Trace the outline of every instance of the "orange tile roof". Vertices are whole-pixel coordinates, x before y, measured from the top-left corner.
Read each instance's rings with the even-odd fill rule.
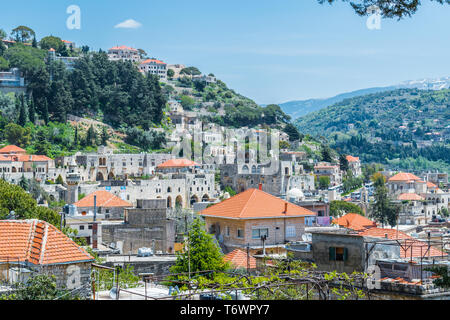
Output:
[[[52,159],[44,155],[19,155],[16,161],[25,162],[44,162],[51,161]]]
[[[123,45],[122,46],[118,46],[110,48],[109,50],[126,50],[135,51],[137,52],[138,50],[134,48]]]
[[[0,153],[4,154],[15,153],[26,153],[26,150],[23,149],[17,146],[13,145],[9,145],[0,149]]]
[[[401,172],[397,174],[390,178],[389,179],[388,181],[420,181],[421,179],[413,174],[409,173]]]
[[[398,200],[413,201],[420,201],[425,199],[421,196],[417,194],[413,193],[402,193],[404,194],[400,194],[397,198]]]
[[[347,155],[346,158],[348,162],[357,162],[359,161],[359,157],[354,157],[350,155]]]
[[[257,189],[251,188],[232,197],[210,207],[200,212],[200,215],[213,217],[217,217],[235,219],[248,219],[271,218],[293,217],[310,216],[315,216],[315,213],[302,207],[298,206]],[[285,207],[287,204],[287,212],[285,212]]]
[[[343,227],[357,231],[362,231],[368,228],[375,227],[376,227],[376,223],[365,217],[361,215],[354,213],[347,213],[347,214],[337,219],[333,219],[333,223],[334,223],[342,227]]]
[[[229,262],[230,262],[233,267],[236,268],[245,268],[249,267],[251,269],[256,269],[256,260],[255,258],[251,256],[247,260],[247,253],[240,249],[236,249],[224,256],[224,261]],[[249,259],[249,266],[247,266],[248,261]]]
[[[90,194],[78,201],[73,204],[77,207],[94,207],[94,196],[96,196],[96,203],[97,207],[132,207],[133,205],[127,201],[123,200],[111,193],[107,191],[103,190],[99,190],[94,192]]]
[[[159,168],[174,168],[189,167],[200,166],[200,165],[193,161],[186,159],[170,159],[161,164],[156,167]]]
[[[413,258],[418,258],[422,256],[428,256],[428,251],[427,253],[428,245],[426,242],[418,240],[410,236],[403,232],[392,229],[381,228],[375,227],[377,228],[370,228],[366,230],[359,233],[359,235],[364,236],[379,238],[386,238],[392,240],[400,240],[400,258],[411,258],[411,249]],[[434,257],[443,255],[446,256],[447,254],[433,247],[431,247],[429,251],[430,255]]]
[[[157,64],[167,64],[162,61],[155,59],[148,59],[144,61],[143,61],[140,63],[141,65],[144,64],[152,63],[153,62]]]
[[[437,188],[439,187],[435,184],[431,182],[426,182],[427,187],[431,189]]]
[[[32,220],[0,220],[0,261],[9,261],[28,262],[37,265],[44,265],[76,262],[93,261],[94,258],[54,226],[44,221],[34,219]]]

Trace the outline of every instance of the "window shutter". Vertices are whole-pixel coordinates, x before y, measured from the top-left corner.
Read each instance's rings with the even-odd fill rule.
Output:
[[[343,260],[346,261],[347,261],[348,257],[348,249],[346,248],[344,248],[344,253]]]
[[[336,252],[334,247],[329,247],[329,260],[331,261],[335,261],[336,259]]]

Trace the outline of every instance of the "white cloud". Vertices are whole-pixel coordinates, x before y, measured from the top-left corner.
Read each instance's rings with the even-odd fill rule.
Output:
[[[142,24],[132,19],[128,19],[116,25],[114,28],[130,28],[134,29],[138,28],[142,26]]]

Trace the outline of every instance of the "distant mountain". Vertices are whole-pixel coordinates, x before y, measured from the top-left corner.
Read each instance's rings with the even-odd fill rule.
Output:
[[[384,87],[377,87],[358,90],[337,95],[333,97],[324,99],[314,99],[291,101],[285,103],[279,104],[283,111],[294,119],[304,116],[310,113],[332,105],[346,99],[369,94],[394,90],[403,88],[410,89],[416,88],[422,90],[438,90],[450,88],[450,76],[438,79],[427,79],[406,81],[396,85]]]
[[[296,119],[294,123],[301,133],[326,137],[331,146],[342,153],[360,157],[363,162],[395,163],[395,166],[410,169],[430,169],[435,168],[448,172],[450,165],[450,89],[434,90],[422,90],[415,88],[416,84],[412,83],[413,89],[397,89],[390,91],[374,93],[346,99],[327,107]],[[428,86],[429,83],[421,83]]]

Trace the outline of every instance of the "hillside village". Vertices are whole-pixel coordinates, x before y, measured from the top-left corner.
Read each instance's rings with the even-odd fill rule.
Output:
[[[321,140],[298,131],[277,105],[261,107],[230,89],[212,73],[204,74],[194,67],[163,62],[163,58],[149,58],[144,51],[118,44],[107,51],[107,61],[118,68],[130,68],[146,86],[113,93],[118,96],[95,111],[67,110],[60,113],[66,121],[56,121],[57,107],[46,115],[70,132],[70,148],[56,150],[54,145],[41,148],[45,139],[38,135],[39,126],[52,126],[38,111],[33,123],[30,110],[39,103],[25,73],[16,67],[0,72],[0,91],[8,96],[32,93],[23,125],[17,124],[21,129],[34,128],[28,139],[8,140],[8,123],[2,125],[3,145],[0,149],[0,230],[0,295],[8,296],[21,291],[14,286],[17,281],[26,281],[33,274],[55,276],[57,286],[77,293],[80,298],[97,300],[158,298],[170,299],[187,294],[194,299],[216,299],[216,294],[205,295],[214,285],[199,287],[191,278],[191,273],[211,271],[197,266],[205,261],[185,260],[197,241],[208,241],[218,252],[217,272],[224,272],[223,262],[234,272],[263,277],[273,272],[288,272],[280,265],[300,263],[315,264],[317,269],[307,271],[307,275],[324,277],[324,272],[367,273],[377,267],[381,274],[372,287],[359,278],[361,288],[372,298],[426,299],[430,297],[449,297],[450,290],[435,283],[437,275],[428,268],[438,266],[449,267],[449,192],[448,172],[404,172],[362,161],[362,156],[333,150]],[[88,57],[89,48],[63,40],[64,47],[45,49],[44,63],[61,62],[68,74],[77,74],[80,61]],[[148,94],[149,103],[141,107],[152,112],[153,120],[135,118],[110,103],[124,93],[142,90]],[[11,199],[26,198],[31,207],[42,207],[51,211],[35,215],[31,209],[24,214]],[[187,273],[189,278],[179,278],[178,285],[166,285],[170,275]],[[235,299],[255,299],[261,297],[244,290],[247,282]],[[1,39],[5,48],[33,46],[32,43],[15,44],[13,40]],[[318,289],[311,297],[318,299],[332,299]],[[119,273],[130,275],[133,281],[119,280]],[[93,144],[73,144],[82,138]],[[447,134],[447,128],[442,124],[440,133]],[[326,280],[327,285],[334,286],[337,282]],[[19,110],[25,108],[17,97]],[[151,122],[160,115],[159,124]],[[139,142],[148,135],[148,142]],[[120,117],[111,110],[119,110]],[[78,92],[72,88],[66,92]]]

